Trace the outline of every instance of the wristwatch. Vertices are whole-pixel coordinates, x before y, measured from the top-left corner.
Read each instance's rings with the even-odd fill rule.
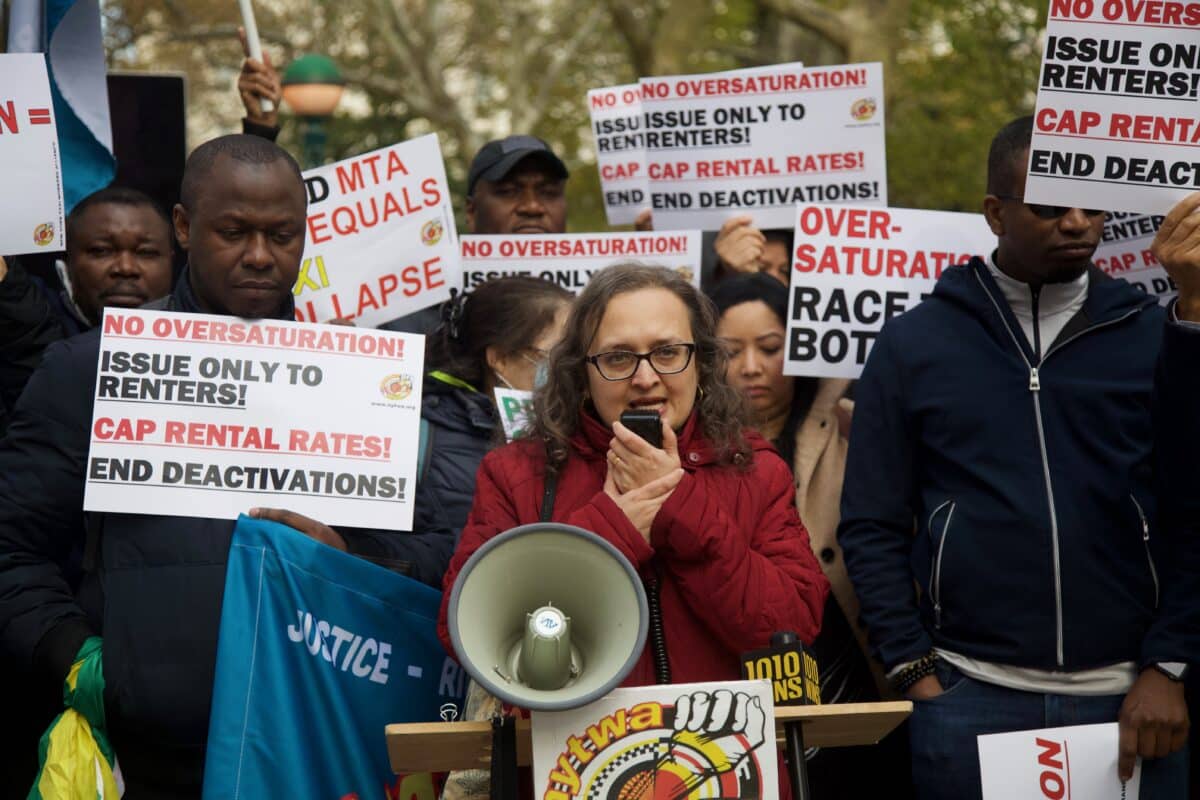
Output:
[[[1177,682],[1181,682],[1185,680],[1189,671],[1188,664],[1181,662],[1155,662],[1153,667],[1171,680]]]

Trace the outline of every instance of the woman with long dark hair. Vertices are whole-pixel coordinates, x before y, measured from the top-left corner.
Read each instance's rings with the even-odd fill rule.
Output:
[[[808,643],[817,635],[828,585],[815,560],[792,501],[793,486],[789,470],[763,438],[745,426],[743,398],[725,382],[726,353],[715,334],[715,316],[710,302],[678,274],[666,269],[629,264],[608,267],[593,277],[574,304],[562,341],[550,352],[548,382],[536,392],[530,435],[486,455],[480,468],[474,505],[445,579],[446,597],[465,561],[488,539],[512,527],[540,520],[547,478],[554,478],[551,519],[593,531],[614,545],[637,569],[661,608],[661,625],[625,682],[629,685],[739,679],[741,652],[767,645],[772,632],[791,629]],[[622,411],[656,411],[662,423],[662,448],[655,447],[618,422]],[[441,627],[444,642],[450,647],[443,604]]]
[[[851,381],[842,379],[818,379],[784,375],[788,290],[779,280],[761,272],[730,277],[709,292],[719,314],[717,332],[728,351],[727,380],[747,398],[752,426],[771,442],[793,471],[796,507],[808,531],[812,548],[833,590],[825,606],[822,629],[812,648],[818,664],[823,703],[872,702],[889,691],[879,669],[869,658],[864,631],[856,624],[859,606],[836,540],[842,480],[845,467],[851,405],[845,397]],[[904,797],[911,780],[905,733],[899,733],[874,748],[834,748],[810,754],[809,774],[814,796],[875,797]]]
[[[557,285],[538,278],[515,276],[486,281],[469,292],[458,294],[443,307],[443,325],[429,338],[422,408],[422,441],[415,504],[414,532],[460,532],[465,523],[475,488],[475,475],[486,452],[504,439],[493,395],[496,386],[532,391],[548,352],[560,336],[572,295]]]

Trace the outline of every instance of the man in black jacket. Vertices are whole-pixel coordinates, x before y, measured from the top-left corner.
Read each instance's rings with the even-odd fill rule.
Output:
[[[190,797],[200,793],[224,574],[233,522],[196,516],[184,518],[128,514],[91,514],[86,521],[81,510],[99,349],[99,330],[51,346],[16,408],[7,438],[0,445],[0,638],[5,649],[38,672],[62,681],[85,638],[99,634],[104,640],[105,711],[109,732],[128,786],[127,798]],[[298,166],[286,152],[262,138],[236,134],[202,144],[188,160],[174,222],[176,236],[190,259],[172,295],[155,305],[168,310],[290,320],[293,315],[292,293],[304,244],[306,197]],[[437,586],[454,542],[384,532],[329,528],[299,515],[270,511],[264,513],[327,543],[374,560],[409,563],[412,576]],[[57,566],[86,530],[85,577],[76,597]]]
[[[1160,475],[1160,517],[1163,526],[1174,530],[1181,541],[1200,541],[1200,494],[1196,490],[1196,456],[1200,449],[1200,416],[1196,412],[1200,389],[1200,193],[1194,193],[1179,203],[1163,220],[1152,249],[1179,289],[1178,299],[1170,309],[1155,382],[1156,449]],[[1200,547],[1179,548],[1170,559],[1174,580],[1184,584],[1191,601],[1192,617],[1180,621],[1185,630],[1200,630]],[[1200,797],[1200,748],[1192,747],[1190,797]],[[1190,714],[1200,713],[1200,682],[1195,673],[1187,675]]]
[[[66,258],[59,263],[64,292],[54,292],[23,268],[20,259],[0,260],[0,401],[11,410],[47,346],[54,341],[81,333],[97,324],[105,306],[133,308],[168,294],[172,278],[172,224],[160,207],[146,194],[126,187],[110,186],[85,197],[66,218]]]
[[[1163,334],[1164,315],[1154,298],[1097,270],[1089,261],[1102,232],[1104,212],[1027,203],[1023,200],[1033,118],[1023,118],[1004,127],[992,144],[984,211],[999,246],[991,256],[945,270],[928,300],[884,325],[856,390],[856,408],[843,492],[839,537],[872,643],[897,688],[916,702],[910,725],[914,779],[919,797],[967,800],[981,796],[976,735],[1016,730],[1119,721],[1119,773],[1128,778],[1136,755],[1144,756],[1141,797],[1148,800],[1183,797],[1188,722],[1181,679],[1200,648],[1200,632],[1187,627],[1195,602],[1170,566],[1182,543],[1156,516],[1150,403],[1156,354]]]

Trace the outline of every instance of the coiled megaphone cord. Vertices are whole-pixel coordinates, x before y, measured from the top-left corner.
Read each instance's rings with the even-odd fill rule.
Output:
[[[646,590],[651,642],[657,684],[671,684],[671,676],[659,592],[659,581],[657,575],[646,578],[643,582]]]

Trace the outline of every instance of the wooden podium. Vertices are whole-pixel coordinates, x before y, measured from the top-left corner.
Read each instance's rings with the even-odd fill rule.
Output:
[[[491,763],[492,725],[488,721],[469,722],[390,724],[385,731],[390,762],[396,773],[437,772],[459,769],[488,769]],[[804,745],[819,747],[875,745],[912,713],[912,703],[908,701],[802,706],[776,706],[775,711],[776,735],[780,745],[784,743],[784,724],[798,721],[802,728]],[[520,719],[516,725],[518,766],[530,766],[532,761],[532,744],[529,719]]]

